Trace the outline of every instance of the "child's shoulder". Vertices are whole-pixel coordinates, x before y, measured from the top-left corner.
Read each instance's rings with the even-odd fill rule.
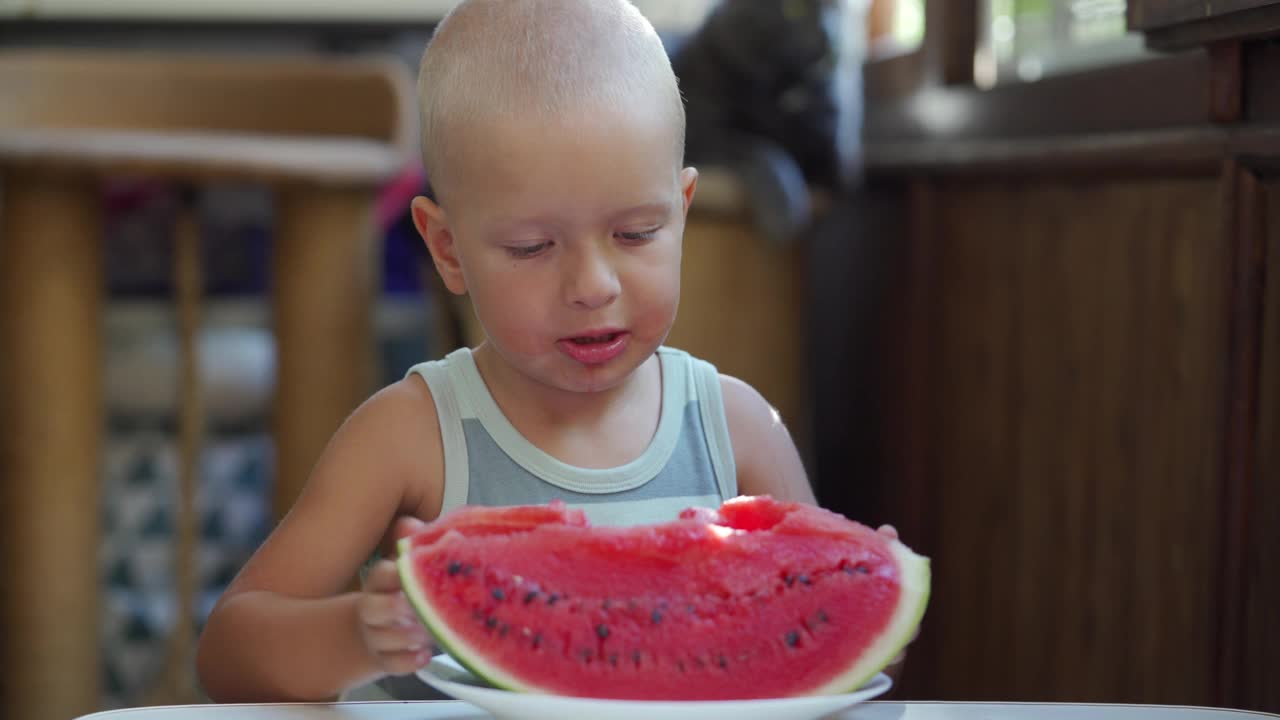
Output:
[[[439,438],[439,422],[431,392],[426,383],[414,377],[410,376],[384,387],[366,400],[347,418],[335,438],[381,466],[399,466],[402,470],[418,466],[442,455]]]

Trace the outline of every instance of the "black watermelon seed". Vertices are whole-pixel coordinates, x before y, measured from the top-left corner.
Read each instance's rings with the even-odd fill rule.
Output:
[[[491,592],[492,597],[498,601],[504,601],[506,596],[504,591],[500,588],[494,588]]]
[[[498,623],[497,619],[493,616],[489,616],[485,622],[487,628],[492,629],[496,627]]]
[[[499,637],[505,637],[509,630],[509,624],[503,623],[499,629]]]
[[[633,662],[637,668],[639,667],[641,660],[641,654],[639,650],[633,651],[632,656]]]
[[[799,633],[796,631],[789,631],[785,637],[785,641],[788,647],[795,648],[799,643]]]
[[[536,649],[540,647],[542,641],[542,637],[541,633],[535,633],[532,639],[532,647]]]
[[[556,593],[551,593],[547,599],[547,605],[554,605],[561,597]]]
[[[596,633],[600,639],[607,639],[610,633],[609,628],[604,624],[598,624],[596,627]]]
[[[825,611],[820,609],[817,613],[817,619],[819,623],[828,623],[829,619]]]
[[[524,597],[523,602],[527,605],[534,601],[539,595],[538,591],[534,590],[528,592]]]
[[[788,574],[784,577],[784,581],[787,587],[791,587],[795,584],[796,576],[792,574]]]
[[[723,669],[727,668],[727,661],[724,655],[719,655],[717,661],[718,666]]]
[[[609,657],[609,661],[612,666],[616,667],[618,663],[618,653],[612,653]]]
[[[449,576],[456,576],[462,570],[462,566],[459,562],[455,561],[450,561],[447,568],[447,572]]]
[[[679,670],[682,674],[686,672],[686,667],[684,662],[682,661],[678,661],[677,665]]]
[[[589,663],[592,659],[593,655],[593,651],[589,648],[585,648],[581,650],[581,655],[584,661]]]
[[[663,615],[661,611],[654,609],[651,614],[651,620],[653,624],[660,624],[663,619]]]
[[[854,568],[857,573],[862,574],[869,574],[870,572],[869,568],[863,564],[859,564]]]
[[[807,586],[811,584],[811,582],[807,575],[801,574],[797,578],[802,584]]]

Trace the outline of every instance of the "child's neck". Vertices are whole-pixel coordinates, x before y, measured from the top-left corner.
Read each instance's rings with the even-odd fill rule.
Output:
[[[614,467],[633,460],[643,452],[656,432],[661,413],[662,379],[658,357],[652,356],[617,386],[594,392],[570,392],[552,387],[527,377],[505,364],[491,347],[483,344],[472,353],[478,369],[492,397],[507,419],[522,436],[537,447],[568,464],[584,467]]]

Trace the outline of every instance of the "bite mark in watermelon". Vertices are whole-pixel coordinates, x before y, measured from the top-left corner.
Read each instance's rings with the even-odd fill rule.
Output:
[[[668,523],[622,528],[589,526],[582,514],[555,503],[548,506],[505,508],[459,508],[419,535],[402,539],[397,563],[405,593],[440,646],[469,670],[496,687],[522,692],[601,698],[691,700],[742,699],[841,693],[858,689],[886,666],[911,638],[926,609],[930,581],[929,562],[899,542],[827,510],[763,497],[731,499],[717,511],[690,510]]]

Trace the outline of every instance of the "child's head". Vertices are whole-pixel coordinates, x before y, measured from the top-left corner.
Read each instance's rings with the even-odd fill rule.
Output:
[[[583,392],[615,386],[651,354],[670,329],[678,302],[681,235],[697,173],[683,169],[684,109],[668,58],[653,28],[627,0],[465,0],[443,21],[423,58],[419,83],[423,122],[423,155],[436,200],[416,199],[413,213],[449,289],[468,293],[492,347],[508,365],[547,385]]]

